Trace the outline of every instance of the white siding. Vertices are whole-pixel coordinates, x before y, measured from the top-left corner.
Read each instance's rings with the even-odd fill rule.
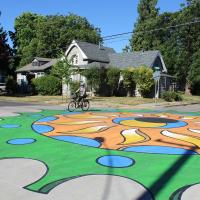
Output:
[[[71,60],[73,56],[77,55],[78,59],[78,63],[74,63],[74,65],[83,65],[88,64],[88,62],[83,60],[83,56],[81,52],[78,47],[75,46],[74,45],[68,53],[67,58],[69,60]]]
[[[35,78],[38,78],[44,76],[46,74],[43,72],[38,72],[36,73],[35,74]]]
[[[20,86],[22,83],[22,82],[26,84],[27,84],[27,80],[26,76],[21,74],[22,73],[17,73],[17,82]]]

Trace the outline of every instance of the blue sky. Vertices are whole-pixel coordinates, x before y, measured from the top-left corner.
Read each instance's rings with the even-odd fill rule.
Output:
[[[31,12],[44,15],[61,14],[75,13],[75,14],[86,17],[95,27],[99,27],[102,32],[102,36],[106,36],[123,32],[128,32],[133,30],[133,26],[137,19],[137,5],[140,0],[0,0],[0,10],[2,13],[0,18],[0,22],[3,26],[6,31],[13,30],[15,18],[20,15],[24,12]],[[176,11],[180,9],[180,4],[185,2],[185,0],[158,0],[158,6],[161,12],[169,11],[172,12]],[[126,35],[114,41],[110,41],[105,43],[105,45],[112,47],[117,51],[120,52],[128,42],[130,35]]]

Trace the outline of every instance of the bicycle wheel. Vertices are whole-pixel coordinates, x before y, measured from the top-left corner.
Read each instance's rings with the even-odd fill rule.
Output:
[[[88,110],[90,106],[90,104],[88,100],[86,99],[85,98],[82,102],[82,103],[81,107],[83,111],[88,111]]]
[[[69,101],[68,107],[68,111],[73,112],[76,108],[76,102],[75,101],[71,101],[70,103]]]

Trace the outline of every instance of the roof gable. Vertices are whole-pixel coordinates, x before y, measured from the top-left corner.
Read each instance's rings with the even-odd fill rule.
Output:
[[[77,41],[73,41],[72,43],[66,52],[67,55],[73,47],[75,45],[77,45],[83,53],[86,56],[83,56],[85,60],[97,61],[98,62],[109,63],[110,61],[108,54],[112,54],[115,53],[114,49],[102,46],[101,46],[94,44],[86,42]]]
[[[57,62],[57,59],[53,59],[45,58],[49,60],[48,62],[45,62],[45,64],[38,66],[33,66],[32,63],[30,63],[21,68],[17,69],[16,72],[26,72],[33,71],[31,72],[36,71],[42,71],[46,70],[52,66]],[[43,61],[44,63],[44,60]]]

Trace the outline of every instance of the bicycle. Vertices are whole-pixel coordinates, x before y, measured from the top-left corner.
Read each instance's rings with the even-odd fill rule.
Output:
[[[89,107],[90,107],[90,103],[88,99],[86,99],[87,96],[83,98],[79,101],[77,100],[79,99],[77,94],[74,94],[71,99],[71,100],[68,104],[68,110],[69,112],[73,112],[75,109],[80,108],[83,110],[81,111],[88,111]]]

